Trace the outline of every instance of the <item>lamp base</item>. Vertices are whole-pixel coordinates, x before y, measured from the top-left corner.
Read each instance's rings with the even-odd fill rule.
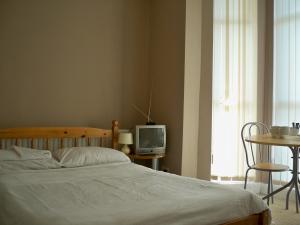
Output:
[[[124,144],[122,148],[121,147],[121,151],[125,154],[130,154],[130,149],[127,144]]]

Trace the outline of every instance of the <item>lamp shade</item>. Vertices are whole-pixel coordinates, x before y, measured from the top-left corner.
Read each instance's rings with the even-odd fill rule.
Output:
[[[118,143],[123,144],[133,144],[133,138],[132,133],[121,133],[119,134]]]

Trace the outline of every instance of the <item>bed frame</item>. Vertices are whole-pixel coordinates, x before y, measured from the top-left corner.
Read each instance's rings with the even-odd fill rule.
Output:
[[[111,130],[105,129],[94,128],[86,127],[34,127],[18,128],[0,129],[0,138],[1,144],[0,149],[5,148],[5,143],[1,140],[10,140],[14,141],[13,145],[20,145],[22,139],[29,139],[31,148],[36,148],[36,140],[43,139],[44,144],[43,149],[47,149],[50,150],[49,142],[53,139],[60,139],[60,148],[64,148],[64,141],[66,138],[75,140],[75,146],[79,146],[79,139],[85,139],[86,145],[91,146],[93,138],[100,138],[99,146],[103,146],[103,140],[110,138],[111,140],[111,147],[116,150],[118,146],[118,134],[119,130],[118,125],[118,121],[113,120]]]
[[[244,218],[238,219],[232,221],[226,222],[228,223],[220,224],[221,225],[270,225],[271,223],[271,219],[269,210],[266,210],[260,213],[251,215]]]
[[[118,146],[118,136],[119,130],[118,125],[118,121],[113,120],[111,130],[105,129],[92,128],[84,127],[36,127],[18,128],[0,129],[0,150],[6,147],[1,140],[5,139],[5,140],[9,139],[13,140],[15,145],[20,145],[22,139],[26,139],[30,140],[30,148],[36,148],[36,139],[43,139],[45,144],[43,149],[49,149],[49,141],[52,139],[60,139],[60,147],[63,148],[64,146],[64,139],[70,138],[75,140],[75,146],[79,146],[79,139],[86,139],[87,146],[91,146],[91,138],[100,138],[100,146],[102,146],[102,142],[104,138],[111,138],[111,147],[116,150]],[[243,218],[238,219],[219,225],[269,225],[271,221],[269,210],[266,210],[258,214],[254,214]]]

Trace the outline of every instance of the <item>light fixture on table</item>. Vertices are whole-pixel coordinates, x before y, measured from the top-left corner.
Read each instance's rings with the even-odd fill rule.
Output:
[[[128,145],[133,144],[133,138],[132,133],[126,132],[127,133],[123,132],[125,133],[120,133],[119,135],[118,142],[119,144],[123,144],[123,147],[121,149],[122,152],[126,154],[129,154],[130,152],[130,147],[129,149]]]

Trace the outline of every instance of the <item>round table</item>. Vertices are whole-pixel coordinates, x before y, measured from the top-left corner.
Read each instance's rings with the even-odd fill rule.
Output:
[[[296,210],[298,214],[299,212],[299,208],[298,206],[300,203],[299,185],[300,181],[298,176],[299,170],[299,163],[298,158],[299,156],[300,138],[299,136],[285,136],[282,138],[274,138],[269,134],[266,134],[262,135],[256,135],[249,137],[245,138],[245,141],[252,143],[268,145],[277,146],[282,146],[287,147],[292,151],[293,157],[293,165],[292,174],[293,174],[292,178],[287,184],[282,187],[263,197],[263,199],[266,199],[285,189],[289,187],[289,189],[287,193],[286,202],[286,209],[288,209],[289,200],[289,196],[292,189],[295,187],[296,197]]]

